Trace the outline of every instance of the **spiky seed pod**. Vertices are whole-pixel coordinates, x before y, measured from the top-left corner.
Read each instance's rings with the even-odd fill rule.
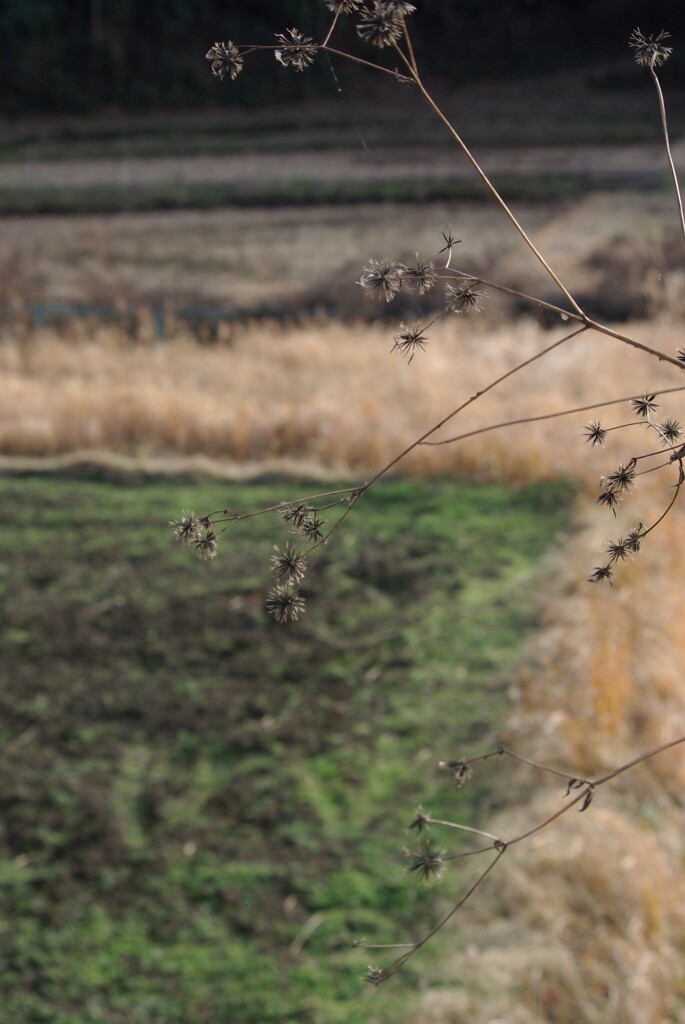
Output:
[[[416,872],[422,881],[439,880],[443,871],[444,861],[444,851],[435,850],[430,840],[426,840],[421,849],[416,851],[407,851],[410,861],[407,871],[411,873]]]
[[[222,81],[227,74],[233,81],[243,69],[244,60],[237,46],[232,41],[226,42],[216,42],[205,55],[206,59],[211,62],[211,73]]]
[[[620,493],[627,493],[633,488],[636,475],[634,464],[620,465],[617,470],[610,474],[606,478],[606,482],[609,486],[608,489],[614,490]]]
[[[297,551],[292,544],[287,544],[282,551],[275,546],[276,555],[271,557],[272,566],[271,575],[279,581],[299,583],[307,573],[308,563],[307,556],[303,553]]]
[[[281,517],[284,522],[292,522],[296,529],[300,529],[305,521],[311,517],[314,511],[311,506],[305,503],[293,504],[286,505],[281,512]]]
[[[588,582],[595,583],[600,583],[606,581],[612,586],[613,570],[608,564],[607,566],[596,567],[588,578]]]
[[[585,432],[586,442],[593,446],[598,445],[602,446],[605,444],[607,435],[607,430],[601,426],[601,422],[597,421],[589,424],[584,428]]]
[[[305,600],[294,585],[290,584],[282,586],[277,586],[268,595],[265,602],[267,610],[275,619],[279,623],[283,624],[289,621],[297,621],[299,616],[305,612]]]
[[[406,267],[404,271],[402,280],[419,295],[423,295],[431,289],[435,283],[436,275],[435,267],[432,261],[425,261],[416,254],[416,266],[412,267]]]
[[[362,4],[362,0],[324,0],[330,10],[336,13],[353,13],[359,10]]]
[[[399,351],[407,360],[410,364],[418,350],[425,350],[428,339],[422,332],[422,324],[416,324],[409,326],[402,322],[400,325],[400,333],[394,337],[394,343],[392,351]]]
[[[446,311],[454,313],[471,312],[479,312],[482,308],[482,292],[477,282],[473,282],[463,279],[454,285],[448,284],[445,290]]]
[[[681,438],[682,434],[682,430],[678,421],[673,419],[667,418],[660,424],[658,428],[663,440],[667,444],[673,444]]]
[[[402,274],[406,269],[403,265],[385,258],[378,260],[370,258],[367,266],[363,266],[363,271],[359,283],[363,289],[369,290],[374,297],[384,298],[388,303],[398,294],[402,283]]]
[[[317,53],[318,48],[313,39],[305,36],[296,28],[292,28],[283,33],[277,33],[276,38],[280,48],[275,50],[275,56],[277,61],[286,67],[291,66],[300,71],[312,64]]]
[[[600,493],[596,500],[597,504],[605,506],[613,511],[614,515],[616,514],[616,509],[619,499],[619,495],[617,491],[610,487],[608,487]]]
[[[324,525],[325,520],[313,513],[301,524],[300,531],[302,536],[311,543],[318,543],[323,540],[323,535],[321,529]]]
[[[385,48],[398,42],[402,35],[403,29],[403,16],[395,11],[388,8],[383,3],[376,1],[372,8],[363,10],[356,30],[363,40],[378,48]]]
[[[629,39],[629,45],[633,48],[635,60],[638,65],[652,69],[664,63],[670,56],[673,51],[671,47],[664,45],[664,41],[670,37],[670,33],[663,30],[655,36],[645,36],[638,27],[632,33]]]
[[[658,408],[658,404],[656,403],[654,394],[645,394],[639,398],[631,400],[631,405],[635,414],[645,419]]]
[[[385,977],[383,969],[377,966],[369,965],[363,977],[365,981],[371,984],[375,987],[377,987],[381,984]]]
[[[198,535],[200,528],[200,521],[194,512],[190,511],[183,511],[180,521],[172,521],[168,524],[174,532],[174,536],[180,541],[187,544],[192,543]]]
[[[191,543],[200,557],[207,559],[211,559],[216,557],[218,540],[214,531],[210,526],[204,526]]]
[[[379,0],[379,6],[389,13],[393,13],[400,16],[405,16],[413,13],[417,8],[407,0]]]

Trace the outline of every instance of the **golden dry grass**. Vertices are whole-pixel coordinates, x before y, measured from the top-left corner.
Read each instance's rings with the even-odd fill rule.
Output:
[[[366,475],[379,468],[445,414],[518,362],[543,350],[566,330],[546,332],[530,321],[499,329],[489,328],[475,317],[451,319],[431,329],[429,348],[409,365],[396,353],[390,354],[393,329],[382,326],[345,327],[325,320],[287,329],[266,321],[232,331],[225,342],[204,346],[179,330],[169,341],[157,342],[151,324],[142,318],[136,339],[110,328],[75,324],[67,335],[44,330],[20,336],[5,335],[0,346],[3,401],[0,413],[0,453],[7,456],[50,456],[82,450],[104,450],[136,457],[171,455],[210,457],[225,465],[285,458],[317,463],[332,472]],[[590,335],[567,343],[482,398],[445,428],[442,438],[518,416],[541,415],[562,408],[681,383],[680,375],[604,336]],[[582,440],[582,425],[599,414],[587,413],[538,424],[512,427],[453,445],[415,450],[400,471],[426,475],[438,472],[487,479],[523,480],[572,474],[592,479],[624,459],[634,435],[617,433],[609,455],[590,452]],[[681,340],[675,324],[636,325],[634,334],[671,353]],[[625,406],[606,412],[607,425],[626,418]],[[677,397],[663,404],[677,416]]]

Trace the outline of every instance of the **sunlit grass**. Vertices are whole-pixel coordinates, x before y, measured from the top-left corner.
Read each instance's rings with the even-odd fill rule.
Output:
[[[167,341],[158,341],[150,324],[143,320],[134,339],[112,328],[77,325],[66,335],[41,329],[20,340],[7,335],[0,347],[3,399],[0,411],[0,454],[11,456],[48,456],[94,449],[134,456],[203,456],[231,466],[286,460],[325,467],[327,471],[369,474],[493,377],[544,348],[556,335],[526,320],[504,328],[481,327],[477,316],[454,318],[431,329],[427,349],[409,365],[392,353],[392,327],[363,325],[348,327],[322,320],[287,328],[265,321],[234,330],[228,340],[205,346],[180,330]],[[573,341],[487,395],[435,437],[444,438],[495,422],[544,413],[681,382],[670,368],[654,371],[641,354],[629,352],[616,341],[596,336]],[[453,445],[415,450],[398,471],[420,476],[442,473],[485,479],[523,481],[553,476],[596,478],[622,460],[632,437],[612,444],[611,455],[587,450],[581,426],[602,413],[586,413],[547,422],[508,428]],[[682,339],[675,324],[636,325],[633,333],[672,353]],[[625,419],[625,407],[606,412],[607,425]]]

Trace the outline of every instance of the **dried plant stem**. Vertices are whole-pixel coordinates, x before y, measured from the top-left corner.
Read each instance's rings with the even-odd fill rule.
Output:
[[[592,319],[584,313],[576,313],[516,289],[455,269],[454,275],[514,297],[519,298],[567,318],[583,324],[592,329],[607,336],[611,337],[654,357],[663,362],[669,363],[682,371],[684,367],[683,362],[646,344],[636,340]],[[438,275],[439,279],[452,280],[450,276]]]
[[[226,509],[218,509],[208,514],[208,519],[216,516],[225,515],[226,519],[216,519],[215,522],[236,522],[282,510],[286,505],[305,503],[333,496],[354,494],[355,488],[345,488],[326,492],[322,492],[292,499],[282,502],[248,513],[231,513]],[[333,502],[329,507],[339,502]]]
[[[340,15],[340,10],[336,10],[331,24],[328,32],[321,46],[322,49],[326,50],[326,49],[335,29],[339,19]]]
[[[506,851],[507,847],[503,845],[491,862],[464,894],[432,929],[410,948],[408,952],[396,960],[383,974],[382,980],[386,980],[393,974],[434,937],[452,918],[458,911],[474,894],[497,864]]]
[[[469,438],[507,427],[544,421],[636,400],[641,395],[631,395],[619,398],[567,409],[551,413],[508,420],[478,428],[440,441],[423,441],[422,445],[437,447],[458,442]],[[658,395],[685,391],[685,386],[658,390],[650,393]],[[635,457],[641,459],[658,454],[663,454],[666,449],[661,450]],[[634,421],[620,425],[620,428],[644,425],[639,421]],[[619,426],[606,428],[607,432],[611,430],[619,429]],[[679,445],[672,445],[669,449],[676,449]]]
[[[667,118],[666,108],[663,94],[658,77],[653,67],[649,67],[656,89],[658,98],[666,152],[672,177],[678,205],[681,230],[685,241],[685,214],[683,208],[682,198],[671,150]]]
[[[397,71],[371,61],[366,60],[348,52],[339,50],[324,44],[313,44],[312,48],[319,51],[338,56],[342,58],[383,73],[397,80],[408,81],[407,77]],[[246,56],[258,51],[269,51],[273,52],[284,48],[282,44],[264,44],[256,45],[250,44],[241,49],[241,56]]]
[[[682,373],[683,367],[683,363],[677,359],[623,334],[589,318],[583,317],[584,322],[588,328],[620,341],[632,347],[656,358],[661,362],[668,363],[678,368]]]
[[[410,34],[408,30],[406,21],[403,22],[403,32],[409,60],[410,67],[417,81],[419,76],[418,68],[411,40]]]
[[[425,88],[419,78],[415,76],[416,83],[425,101],[447,128],[481,179],[520,235],[526,245],[561,291],[580,317],[585,320],[585,315],[582,309],[544,257],[525,230],[452,124]]]
[[[467,832],[491,839],[496,842],[501,842],[501,840],[496,836],[489,832],[461,824],[431,817],[430,822],[431,825],[439,825]]]
[[[584,322],[584,317],[578,314],[558,306],[550,302],[511,287],[506,286],[455,268],[444,268],[450,270],[450,275],[440,274],[436,275],[439,280],[452,281],[454,276],[481,285],[522,300],[539,307],[557,313],[561,316]]]
[[[396,80],[406,82],[407,78],[394,69],[390,69],[343,51],[327,46],[322,46],[319,48],[328,53],[332,54],[359,64],[388,75]]]
[[[513,760],[549,774],[565,779],[569,779],[569,773],[559,770],[529,759],[517,754],[510,750],[502,747],[497,752],[503,756],[506,756]],[[578,778],[577,780],[587,785],[591,784],[589,780]]]
[[[610,781],[636,766],[664,752],[684,743],[685,743],[685,736],[680,736],[636,757],[618,768],[607,773],[594,781],[595,788]]]
[[[358,489],[357,501],[379,480],[412,451],[423,444],[427,439],[474,402],[506,380],[560,346],[585,332],[588,328],[584,325],[576,330],[556,341],[541,351],[500,376],[454,409],[409,445],[376,473],[373,477]],[[333,534],[342,524],[352,510],[356,500],[345,511],[333,525],[320,544],[325,544]]]
[[[685,481],[685,477],[682,462],[679,467],[680,471],[679,479],[674,488],[674,493],[671,500],[663,512],[655,522],[641,534],[641,538],[645,537],[655,529],[667,516],[675,504],[677,500],[681,486]]]
[[[424,100],[442,122],[460,147],[466,157],[493,197],[502,209],[527,246],[570,303],[578,315],[584,319],[585,315],[582,309],[535,245],[506,202],[455,128],[422,83],[412,52],[410,60],[396,43],[395,50],[401,58],[418,88]],[[405,22],[404,30],[406,39],[410,41]]]
[[[536,769],[566,779],[569,785],[568,793],[572,787],[579,791],[558,810],[529,828],[507,840],[492,836],[492,845],[463,853],[445,856],[443,860],[454,860],[494,851],[496,855],[474,882],[441,919],[417,943],[372,945],[364,943],[355,943],[366,948],[407,948],[407,952],[398,957],[380,976],[377,983],[383,982],[400,968],[442,929],[473,895],[509,848],[525,841],[557,821],[579,805],[582,812],[588,809],[597,789],[633,768],[668,750],[685,743],[685,736],[680,736],[639,755],[618,767],[593,780],[586,779],[552,768],[516,754],[502,747],[462,763],[469,765],[495,757],[505,756]],[[428,819],[427,824],[446,825],[450,822]],[[490,834],[473,829],[465,829],[486,836]]]
[[[514,375],[570,340],[582,334],[588,329],[583,326],[564,336],[531,357],[517,365],[497,378],[463,402],[444,417],[389,462],[368,481],[364,488],[366,490],[391,469],[412,450],[422,444],[425,440],[481,397]]]

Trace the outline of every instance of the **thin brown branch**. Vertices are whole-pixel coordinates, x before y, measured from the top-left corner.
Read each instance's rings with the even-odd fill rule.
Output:
[[[460,135],[417,77],[416,83],[425,101],[446,127],[462,150],[464,154],[491,194],[503,210],[527,246],[544,269],[561,291],[579,316],[584,319],[585,313],[544,257],[520,223],[495,186],[489,178]]]
[[[683,203],[675,166],[672,155],[668,128],[666,108],[663,94],[659,80],[653,66],[649,68],[657,91],[666,152],[675,191],[678,206],[681,230],[685,241],[685,213],[683,209]]]
[[[321,45],[323,49],[326,49],[334,31],[340,16],[340,11],[339,9],[335,11],[334,17],[331,24],[327,34],[322,44]]]
[[[534,416],[517,418],[492,424],[443,440],[421,442],[426,446],[439,446],[453,443],[506,427],[544,421],[623,403],[637,399],[641,395],[634,395],[605,401]],[[663,389],[649,393],[657,395],[685,391],[685,385],[675,388]],[[632,421],[620,427],[633,426],[643,426],[643,421]],[[619,429],[618,427],[606,427],[607,431]],[[649,454],[663,454],[665,448],[658,452]],[[646,458],[650,455],[643,455],[636,458]]]
[[[683,474],[683,468],[681,463],[680,470],[680,475],[678,483],[675,485],[673,497],[664,511],[654,523],[641,534],[641,539],[653,531],[668,515],[674,506],[678,498],[680,489],[684,481]]]
[[[413,80],[412,77],[408,77],[401,74],[396,70],[387,68],[383,66],[329,46],[322,46],[320,48],[331,54],[338,56],[374,70],[382,72],[403,83],[408,83]]]
[[[681,736],[673,740],[662,744],[634,758],[616,769],[601,776],[594,781],[594,786],[598,787],[610,781],[636,766],[668,750],[685,743],[685,736]]]
[[[461,898],[455,903],[447,914],[405,954],[396,960],[383,974],[383,981],[391,976],[442,929],[477,890],[499,861],[506,851],[506,847],[498,849],[496,856]]]

